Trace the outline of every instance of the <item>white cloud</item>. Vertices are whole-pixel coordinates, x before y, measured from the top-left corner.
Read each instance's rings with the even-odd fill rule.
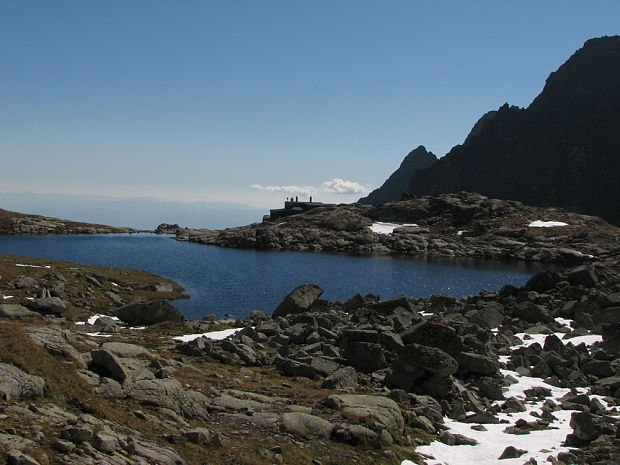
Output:
[[[369,189],[354,181],[346,181],[339,178],[335,178],[328,181],[324,181],[319,187],[307,186],[285,185],[275,185],[265,186],[258,184],[254,184],[250,186],[252,189],[265,192],[282,192],[292,194],[312,195],[322,192],[336,194],[364,194],[370,191]]]
[[[346,181],[339,178],[335,178],[331,180],[323,182],[321,186],[322,190],[326,192],[341,194],[362,194],[367,193],[369,189],[356,182],[352,181]]]
[[[303,194],[307,195],[315,193],[316,189],[312,187],[306,186],[297,186],[293,185],[281,186],[265,186],[257,184],[254,184],[250,186],[252,189],[266,192],[282,192],[292,194]]]

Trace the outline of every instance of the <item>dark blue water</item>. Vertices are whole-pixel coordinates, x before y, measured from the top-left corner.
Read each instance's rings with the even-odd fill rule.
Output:
[[[167,236],[147,235],[86,235],[82,236],[41,236],[37,237],[9,236],[0,237],[0,253],[47,258],[95,265],[146,270],[171,279],[182,285],[192,298],[173,302],[188,319],[199,319],[211,312],[222,318],[226,313],[242,319],[253,309],[263,310],[270,314],[288,293],[302,283],[316,283],[326,291],[322,298],[343,301],[358,293],[363,295],[371,293],[387,298],[402,294],[412,297],[430,296],[434,294],[447,293],[458,297],[477,294],[481,289],[498,290],[505,284],[520,286],[539,269],[536,265],[512,262],[468,261],[424,261],[383,257],[357,257],[312,253],[288,252],[271,252],[221,248],[175,241]]]

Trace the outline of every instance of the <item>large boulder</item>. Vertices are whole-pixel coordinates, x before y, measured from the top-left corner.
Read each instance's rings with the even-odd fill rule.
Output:
[[[606,352],[615,357],[620,356],[620,322],[615,324],[602,324],[602,330],[603,344]]]
[[[553,319],[546,308],[529,301],[525,301],[517,304],[512,308],[512,316],[520,319],[529,323],[552,322]]]
[[[334,425],[328,421],[316,416],[310,414],[299,412],[291,412],[282,414],[280,425],[282,429],[298,436],[308,439],[314,438],[329,439],[334,428]]]
[[[291,314],[301,313],[307,311],[312,304],[324,293],[324,290],[315,284],[304,284],[294,289],[290,294],[286,296],[273,313],[273,317],[282,317]]]
[[[209,404],[209,399],[200,392],[183,388],[180,382],[173,378],[166,378],[162,379],[142,379],[137,381],[129,386],[123,386],[127,397],[148,405],[155,405],[161,407],[168,408],[187,418],[200,418],[205,419],[208,417],[207,408]]]
[[[29,301],[26,305],[31,309],[44,314],[50,314],[59,316],[66,312],[67,308],[67,303],[59,297],[46,297],[42,298],[36,299]]]
[[[572,285],[582,285],[586,287],[595,287],[599,281],[597,277],[592,268],[585,266],[581,266],[570,270],[567,274],[566,278]]]
[[[79,341],[72,332],[53,327],[37,326],[32,326],[27,329],[29,336],[34,343],[44,348],[51,354],[57,356],[62,356],[70,358],[77,362],[81,366],[85,366],[79,352],[71,343],[78,343]]]
[[[125,323],[131,325],[149,325],[166,321],[178,322],[183,320],[182,314],[174,307],[164,300],[156,300],[148,302],[138,301],[133,301],[126,305],[116,310],[116,316]]]
[[[561,279],[560,275],[558,273],[551,271],[545,270],[541,272],[536,274],[530,278],[527,282],[525,286],[528,290],[532,290],[541,293],[543,293],[553,288]]]
[[[462,341],[454,329],[446,325],[428,321],[423,321],[403,331],[400,336],[404,344],[409,344],[413,343],[426,346],[438,348],[454,357],[458,355],[462,349]]]
[[[458,363],[452,356],[439,348],[426,346],[419,344],[409,344],[399,353],[398,364],[395,364],[395,367],[400,364],[407,365],[418,368],[430,373],[434,374],[447,376],[456,373],[458,369]]]
[[[385,397],[369,395],[341,394],[329,396],[326,401],[327,406],[333,408],[338,409],[344,417],[357,422],[371,422],[381,425],[389,431],[392,435],[401,436],[404,428],[404,419],[401,411],[397,403],[392,399]]]
[[[92,361],[90,365],[91,369],[101,375],[115,380],[123,385],[123,387],[129,386],[139,380],[146,379],[154,379],[155,375],[150,370],[146,369],[143,363],[138,360],[129,358],[122,358],[118,357],[108,350],[102,349],[91,351],[91,357]]]
[[[576,412],[571,415],[570,425],[574,430],[573,434],[579,439],[583,441],[591,441],[602,435],[609,434],[615,434],[615,429],[604,417],[585,412]]]
[[[415,313],[415,310],[414,310],[406,296],[398,296],[386,300],[375,303],[372,307],[378,312],[385,315],[392,313],[396,308],[402,308],[412,313]]]
[[[7,400],[18,400],[44,396],[46,389],[46,385],[44,380],[37,376],[30,375],[12,365],[4,363],[0,363],[0,399]]]
[[[324,389],[351,391],[355,390],[358,382],[356,370],[352,366],[348,366],[339,369],[327,377],[323,382],[321,387]]]
[[[492,375],[498,372],[500,367],[498,360],[491,355],[484,355],[468,352],[463,352],[458,356],[459,367],[459,371],[465,373],[471,373],[481,375]]]
[[[19,319],[27,317],[41,317],[41,314],[30,310],[27,308],[19,304],[0,304],[0,317],[12,319]]]

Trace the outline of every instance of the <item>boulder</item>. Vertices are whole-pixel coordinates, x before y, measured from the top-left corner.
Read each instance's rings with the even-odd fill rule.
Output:
[[[478,444],[477,440],[472,439],[460,434],[454,434],[444,430],[439,435],[438,439],[443,443],[452,446],[460,446],[464,445],[473,446]]]
[[[29,308],[41,313],[47,314],[51,314],[59,316],[66,312],[67,308],[67,303],[59,297],[45,297],[30,301],[26,304]]]
[[[316,416],[310,414],[299,412],[291,412],[282,414],[280,422],[281,428],[286,431],[306,439],[311,439],[315,438],[324,439],[329,439],[335,426],[328,421]]]
[[[328,407],[338,409],[344,417],[348,418],[357,422],[367,422],[371,421],[381,425],[394,435],[401,437],[404,426],[404,419],[400,408],[396,402],[390,398],[370,395],[340,394],[336,394],[328,397],[325,402]]]
[[[604,417],[584,412],[576,412],[571,415],[570,425],[573,429],[574,436],[583,441],[591,441],[602,435],[609,434],[615,434],[615,429]]]
[[[599,281],[596,275],[592,269],[586,266],[581,266],[570,270],[567,274],[566,278],[572,285],[582,285],[586,287],[595,287]]]
[[[392,313],[395,309],[399,307],[404,309],[412,313],[416,312],[413,309],[406,296],[399,296],[393,298],[375,303],[372,307],[378,312],[385,315]]]
[[[459,367],[459,371],[465,373],[472,373],[480,375],[493,375],[499,371],[499,363],[497,359],[490,355],[484,355],[468,352],[463,352],[458,356]]]
[[[103,349],[91,351],[91,360],[90,368],[102,376],[108,377],[113,379],[120,383],[124,387],[142,379],[154,379],[155,375],[152,372],[145,368],[144,364],[137,360],[133,359],[123,359],[115,355],[110,351]]]
[[[606,352],[614,356],[620,356],[620,324],[616,323],[617,324],[606,324],[602,325],[602,330],[603,344]]]
[[[287,376],[296,377],[300,376],[312,379],[315,377],[316,373],[314,369],[310,364],[305,363],[294,360],[287,358],[279,358],[275,363],[276,368],[283,374]]]
[[[354,391],[358,382],[356,370],[352,367],[348,366],[349,367],[344,367],[336,371],[327,377],[323,382],[321,387],[324,389],[328,389],[348,391]]]
[[[45,382],[41,377],[30,375],[12,365],[4,363],[0,363],[0,398],[6,401],[28,399],[45,395],[46,387]]]
[[[205,444],[210,444],[212,440],[214,435],[211,431],[206,428],[201,427],[197,427],[187,431],[185,431],[182,433],[187,439],[189,442],[200,445]]]
[[[510,459],[514,459],[519,457],[524,454],[528,452],[525,450],[518,449],[513,446],[507,446],[502,453],[498,458],[498,460]]]
[[[184,319],[178,309],[177,309],[164,300],[156,300],[148,302],[138,301],[133,301],[126,305],[116,310],[116,316],[122,321],[127,324],[135,326],[142,325],[149,325],[166,321],[180,322]]]
[[[17,450],[13,450],[8,453],[7,460],[8,465],[41,465],[38,461],[29,455]]]
[[[187,418],[200,418],[204,419],[208,418],[207,407],[210,404],[208,398],[198,391],[189,390],[184,389],[180,382],[173,378],[166,378],[162,379],[142,379],[137,381],[129,386],[123,386],[127,397],[149,405],[155,405],[173,410],[174,412],[182,415]]]
[[[368,373],[383,369],[388,366],[383,349],[380,344],[367,342],[349,342],[344,349],[344,355],[347,361],[350,365],[363,372]]]
[[[553,289],[557,283],[562,279],[559,274],[552,271],[546,270],[532,276],[527,282],[525,286],[526,289],[535,291],[539,293],[544,293],[551,289]]]
[[[32,288],[39,289],[40,287],[39,283],[35,278],[27,276],[20,276],[13,281],[14,288],[21,289]]]
[[[67,330],[64,330],[53,327],[37,326],[32,326],[27,329],[29,336],[34,343],[45,348],[51,354],[57,356],[62,356],[70,358],[77,362],[80,366],[84,366],[84,364],[77,349],[76,350],[70,342],[76,343],[78,342],[74,334]]]
[[[173,285],[169,283],[160,282],[155,284],[147,285],[144,290],[147,290],[155,292],[174,292],[174,290]]]
[[[401,364],[408,365],[419,368],[430,373],[447,376],[456,373],[458,366],[457,361],[450,355],[439,348],[426,346],[419,344],[410,344],[400,351],[398,360]]]
[[[529,301],[517,303],[512,309],[512,314],[513,316],[529,323],[552,322],[553,320],[546,308]]]
[[[273,318],[285,316],[289,314],[295,314],[307,311],[309,308],[324,292],[320,287],[314,284],[304,284],[296,288],[288,295],[284,299],[273,312]]]
[[[30,310],[22,305],[16,304],[0,304],[0,317],[12,319],[19,319],[27,317],[41,317],[41,314]]]
[[[431,311],[436,312],[440,312],[444,311],[457,303],[457,299],[454,297],[447,294],[438,294],[436,295],[432,295],[430,299]]]
[[[401,339],[404,344],[411,344],[411,343],[438,348],[454,357],[458,355],[462,349],[462,341],[454,329],[446,325],[428,321],[423,321],[409,328],[400,335]]]
[[[620,305],[615,307],[608,307],[599,311],[592,315],[592,319],[595,324],[620,324]]]
[[[502,324],[504,319],[503,310],[503,306],[497,302],[480,302],[480,308],[466,315],[470,321],[483,328],[491,329],[494,328],[498,328]]]

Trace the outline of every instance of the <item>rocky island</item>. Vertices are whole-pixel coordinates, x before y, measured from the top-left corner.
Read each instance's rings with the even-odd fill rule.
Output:
[[[120,233],[130,233],[145,232],[134,228],[107,226],[107,225],[79,222],[51,217],[14,212],[6,210],[0,208],[0,235],[40,235],[63,234],[97,234]]]

